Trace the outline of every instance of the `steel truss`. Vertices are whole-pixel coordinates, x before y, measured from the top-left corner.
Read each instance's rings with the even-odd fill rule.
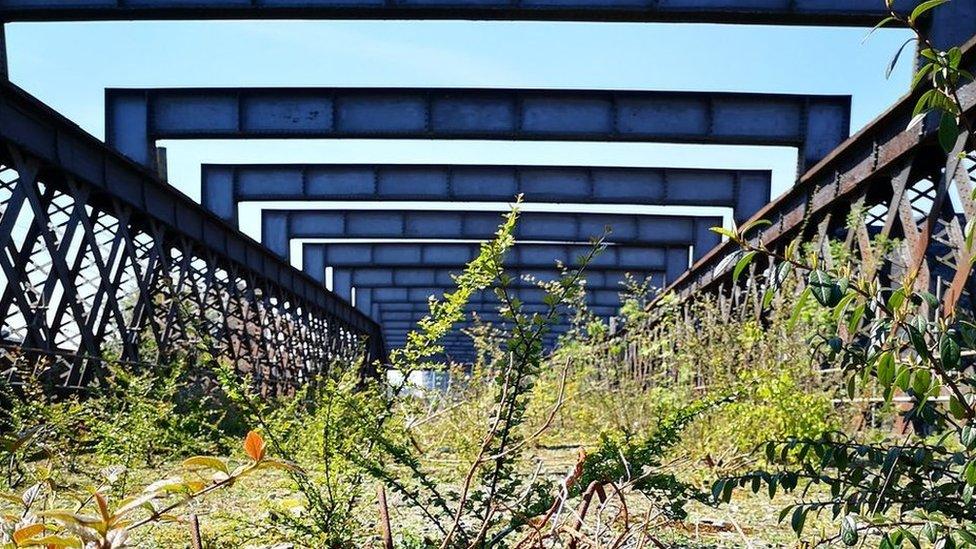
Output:
[[[123,363],[162,363],[183,352],[203,351],[251,375],[262,390],[284,392],[340,360],[351,360],[363,352],[370,358],[383,359],[383,341],[376,323],[140,167],[128,161],[14,85],[0,81],[0,281],[0,313],[3,319],[3,374],[14,382],[27,370],[65,388],[81,388],[99,375],[103,359],[112,357]]]
[[[976,182],[976,157],[960,157],[967,136],[965,131],[948,156],[937,141],[938,119],[930,117],[909,127],[918,92],[904,98],[801,177],[797,185],[753,216],[754,220],[764,219],[773,222],[754,236],[773,249],[781,249],[797,238],[815,241],[826,261],[832,260],[827,244],[830,240],[841,241],[847,249],[861,259],[869,274],[895,280],[907,272],[918,272],[917,285],[941,297],[944,310],[958,305],[976,312],[971,253],[965,244],[963,226],[976,218],[976,203],[970,198]],[[736,259],[736,245],[725,242],[695,264],[690,270],[668,288],[685,298],[701,293],[717,291],[726,295],[732,290],[731,275]],[[976,83],[969,82],[958,92],[966,119],[976,121]],[[976,37],[964,46],[963,66],[972,71],[976,68]],[[899,241],[901,245],[888,254],[880,254],[873,242],[880,238]],[[748,293],[736,286],[727,307],[741,306]],[[887,272],[880,272],[887,262]]]

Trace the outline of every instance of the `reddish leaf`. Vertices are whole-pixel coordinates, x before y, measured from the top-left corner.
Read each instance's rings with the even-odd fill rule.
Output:
[[[256,462],[261,461],[265,455],[265,441],[258,432],[252,430],[247,435],[244,441],[244,450],[250,458]]]
[[[107,501],[103,495],[96,491],[93,494],[103,521],[108,524],[111,518],[111,514],[109,510]]]
[[[12,537],[15,546],[20,546],[32,538],[43,532],[46,527],[42,524],[32,524],[14,531]]]

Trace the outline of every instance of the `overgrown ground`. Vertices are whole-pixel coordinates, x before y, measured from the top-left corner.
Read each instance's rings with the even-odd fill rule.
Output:
[[[944,383],[971,381],[959,348],[976,349],[976,325],[930,321],[918,311],[927,301],[903,288],[871,298],[870,285],[815,269],[796,277],[777,276],[772,293],[754,285],[748,303],[762,302],[762,315],[708,297],[679,305],[666,298],[647,308],[648,289],[635,281],[623,294],[625,335],[609,337],[607,325],[586,313],[581,266],[547,285],[549,312],[525,314],[507,292],[500,260],[512,242],[515,213],[458,280],[458,290],[435,304],[406,347],[392,354],[391,367],[402,374],[433,367],[451,374],[450,388],[442,391],[400,386],[397,381],[361,377],[362,362],[337,363],[288,397],[271,398],[233,368],[198,351],[208,343],[202,338],[168,363],[144,370],[108,362],[104,375],[88,394],[52,398],[32,369],[20,371],[21,386],[4,388],[3,533],[10,547],[127,547],[184,547],[190,545],[193,516],[201,524],[203,547],[376,547],[418,548],[554,547],[587,548],[802,546],[807,543],[856,545],[862,538],[884,549],[912,545],[907,524],[943,548],[940,535],[964,547],[976,512],[970,505],[976,480],[976,434],[968,424],[972,398],[945,408],[925,401],[942,393],[931,372],[958,371]],[[464,366],[441,360],[436,343],[464,317],[467,297],[494,284],[509,329],[481,325],[470,331],[478,360]],[[911,415],[928,426],[908,438],[891,430],[898,414],[890,400],[896,389],[924,396]],[[541,336],[560,318],[571,318],[574,328],[551,352],[540,345]],[[885,314],[912,319],[911,330],[891,330]],[[870,314],[870,337],[858,336],[853,328]]]

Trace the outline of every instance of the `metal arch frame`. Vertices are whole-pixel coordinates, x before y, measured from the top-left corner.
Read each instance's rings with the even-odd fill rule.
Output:
[[[155,142],[159,139],[344,138],[391,139],[479,139],[626,142],[659,142],[709,144],[776,145],[798,147],[799,165],[803,170],[824,157],[849,136],[851,96],[700,92],[448,88],[331,88],[195,88],[105,89],[106,142],[138,162],[151,166],[155,161]]]
[[[105,341],[117,342],[123,361],[141,361],[138,339],[148,332],[162,352],[195,332],[187,323],[200,323],[199,329],[212,336],[213,352],[254,373],[257,383],[272,390],[282,390],[329,366],[338,357],[358,353],[364,340],[371,357],[382,360],[386,355],[378,324],[261,246],[110,148],[16,86],[4,81],[0,83],[0,139],[4,147],[3,214],[0,218],[0,265],[8,282],[0,300],[6,335],[37,360],[69,355],[61,384],[72,387],[83,385],[93,372],[90,363],[100,363]],[[21,213],[34,216],[24,235],[12,233],[12,225]],[[65,290],[58,303],[47,301],[59,285]],[[45,312],[49,306],[57,308],[53,325]],[[81,237],[81,249],[69,250],[76,237]],[[277,335],[270,339],[263,327],[273,326]]]
[[[887,14],[871,0],[836,0],[809,5],[784,0],[776,3],[735,0],[712,1],[707,7],[697,0],[671,0],[665,4],[650,5],[629,0],[586,0],[570,3],[542,0],[513,2],[503,1],[416,1],[409,4],[390,0],[358,0],[341,4],[319,0],[281,0],[260,4],[247,0],[211,0],[190,4],[176,0],[143,0],[136,2],[118,0],[45,2],[34,0],[3,0],[0,4],[0,17],[7,21],[35,21],[181,19],[454,19],[544,21],[639,22],[704,23],[843,26],[870,27]],[[918,2],[897,1],[895,6],[905,12]]]
[[[442,210],[286,210],[264,209],[261,220],[261,242],[273,252],[284,258],[290,258],[290,240],[303,238],[370,239],[432,239],[487,240],[493,238],[502,219],[502,212],[490,211],[461,212]],[[614,228],[606,240],[608,244],[630,244],[652,246],[695,246],[695,258],[700,257],[720,242],[720,237],[709,229],[722,224],[722,218],[711,216],[675,216],[630,214],[522,212],[514,235],[517,240],[533,240],[572,243],[585,243],[602,234],[606,226]]]
[[[233,224],[238,225],[238,204],[247,201],[342,200],[508,202],[520,194],[526,202],[710,206],[731,208],[737,224],[750,217],[770,201],[772,172],[768,170],[499,165],[349,164],[203,164],[201,168],[201,201],[206,208]]]

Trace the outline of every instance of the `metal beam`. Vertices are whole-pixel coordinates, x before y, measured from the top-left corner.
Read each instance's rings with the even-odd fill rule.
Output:
[[[353,267],[373,269],[380,268],[410,269],[415,268],[448,268],[458,272],[480,254],[480,243],[403,243],[303,244],[303,270],[314,278],[324,281],[326,267],[343,269]],[[609,270],[638,272],[654,271],[667,273],[670,279],[675,279],[689,267],[688,248],[669,248],[619,245],[607,247],[590,261],[588,270],[597,271]],[[586,245],[518,243],[509,250],[505,257],[506,269],[553,269],[557,262],[570,268],[593,249]]]
[[[444,239],[485,241],[493,238],[502,219],[502,213],[489,211],[381,210],[264,210],[262,217],[262,241],[269,249],[283,257],[289,257],[291,239]],[[709,228],[722,225],[722,218],[716,217],[575,213],[523,212],[515,230],[515,238],[522,241],[553,241],[563,243],[585,243],[602,234],[608,226],[612,231],[605,240],[610,244],[629,244],[649,246],[694,246],[694,258],[701,257],[721,240]]]
[[[792,146],[799,148],[800,167],[808,167],[823,158],[849,135],[850,96],[704,92],[427,88],[173,88],[167,89],[106,89],[106,142],[136,161],[149,166],[155,161],[154,146],[157,139],[333,138],[546,140],[697,143]]]
[[[421,288],[435,286],[449,287],[454,284],[454,277],[461,272],[460,268],[454,269],[418,266],[413,267],[393,268],[372,267],[333,269],[333,292],[342,297],[347,297],[349,288]],[[582,277],[586,282],[586,287],[596,290],[613,290],[622,289],[626,274],[632,273],[640,280],[649,277],[654,285],[661,287],[665,281],[664,273],[657,271],[629,271],[598,268],[587,270]],[[506,268],[506,274],[512,278],[510,286],[514,288],[535,288],[542,282],[557,280],[561,274],[553,268]],[[341,278],[345,282],[341,284],[337,281]]]
[[[342,200],[373,201],[453,201],[508,202],[521,193],[526,202],[712,206],[732,208],[736,222],[745,221],[770,200],[771,170],[759,170],[491,165],[407,165],[349,164],[203,164],[201,171],[201,195],[203,205],[221,217],[237,225],[239,203],[250,201]]]
[[[350,0],[340,3],[328,0],[275,0],[271,2],[254,3],[250,0],[202,0],[192,3],[178,0],[1,0],[0,18],[10,21],[213,19],[421,19],[629,22],[709,23],[840,26],[872,26],[886,15],[883,4],[875,0],[708,0],[669,0],[651,3],[628,0],[577,0],[570,2],[555,0],[522,0],[515,2],[504,0],[414,0],[409,3],[373,0]],[[917,1],[896,0],[895,5],[903,11],[915,5]]]
[[[380,317],[390,319],[418,319],[430,313],[428,303],[402,302],[385,302],[378,308]],[[498,308],[497,304],[493,306],[472,305],[466,308],[466,314],[476,313],[480,315],[491,313],[497,314]],[[588,307],[589,311],[598,316],[605,317],[611,316],[619,312],[616,307],[599,306],[601,307]],[[524,304],[521,309],[527,313],[542,313],[548,311],[548,306],[536,304]]]
[[[455,291],[456,287],[452,286],[434,286],[422,288],[394,288],[384,287],[371,289],[370,301],[371,305],[386,303],[410,303],[425,304],[430,296],[440,297],[445,292]],[[592,290],[587,292],[588,304],[599,307],[620,307],[619,291],[611,290]],[[524,288],[509,289],[509,294],[523,303],[534,305],[546,304],[546,292],[540,289]],[[468,302],[473,306],[499,306],[499,300],[491,289],[475,293]]]

